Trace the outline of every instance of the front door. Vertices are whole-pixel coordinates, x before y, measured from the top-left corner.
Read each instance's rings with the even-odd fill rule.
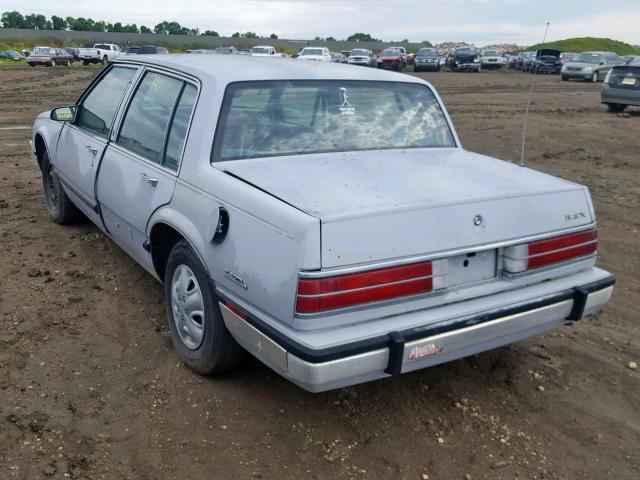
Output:
[[[136,72],[136,68],[122,67],[114,67],[109,70],[90,90],[81,100],[73,123],[67,124],[62,129],[53,165],[69,196],[75,205],[89,217],[96,224],[101,225],[95,193],[95,178],[110,134],[116,111]]]
[[[113,239],[126,251],[148,270],[152,270],[151,256],[145,246],[148,220],[156,209],[171,202],[187,130],[197,92],[196,87],[179,78],[151,70],[143,75],[132,97],[122,121],[116,140],[108,146],[103,158],[97,184],[97,196],[105,225]]]

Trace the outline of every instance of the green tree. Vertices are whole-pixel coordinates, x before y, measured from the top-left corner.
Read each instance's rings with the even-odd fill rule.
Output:
[[[238,32],[234,32],[231,37],[234,38],[240,38],[241,36],[242,35]]]
[[[174,21],[170,22],[164,21],[154,26],[154,31],[156,34],[175,35],[198,35],[198,29],[189,29],[180,25],[179,23]]]
[[[319,36],[317,36],[312,40],[317,41],[324,41],[324,39]]]
[[[330,42],[328,41],[334,42],[337,40],[334,37],[330,36],[328,37],[326,37],[325,41]]]
[[[425,41],[427,40],[420,42],[426,47],[433,47],[432,43],[429,41]]]
[[[53,30],[66,30],[67,26],[67,23],[65,19],[61,17],[54,15],[51,17],[51,21]]]
[[[44,15],[32,13],[24,17],[25,28],[31,29],[44,30],[46,27],[47,20]]]
[[[271,39],[277,39],[279,38],[277,34],[273,33],[268,37]]]
[[[9,11],[3,13],[0,20],[3,28],[26,28],[25,19],[22,14],[17,11]]]
[[[122,31],[128,33],[139,33],[139,30],[136,24],[128,24],[124,26]]]
[[[140,33],[147,34],[153,33],[153,31],[148,27],[143,25],[141,26],[140,27]]]
[[[355,33],[347,38],[347,41],[374,42],[380,42],[381,40],[373,38],[370,34],[368,34],[357,32],[359,33]]]
[[[258,38],[258,35],[254,32],[245,32],[243,35],[244,38]]]
[[[205,36],[219,37],[219,33],[216,31],[210,30],[206,30],[200,35]]]

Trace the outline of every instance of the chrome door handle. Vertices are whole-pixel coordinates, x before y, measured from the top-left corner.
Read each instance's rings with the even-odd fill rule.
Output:
[[[98,152],[99,149],[91,146],[92,145],[85,145],[86,149],[95,156]]]
[[[156,187],[158,183],[158,179],[149,177],[146,173],[143,173],[140,175],[143,181],[149,184],[154,187]]]

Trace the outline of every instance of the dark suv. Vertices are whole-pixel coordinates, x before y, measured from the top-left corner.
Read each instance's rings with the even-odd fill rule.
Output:
[[[452,71],[464,71],[479,72],[481,68],[480,58],[475,47],[458,47],[450,56],[447,63],[449,67]]]
[[[438,52],[436,48],[420,48],[417,52],[414,59],[414,71],[416,72],[425,70],[432,71],[439,71],[441,67],[440,66]]]

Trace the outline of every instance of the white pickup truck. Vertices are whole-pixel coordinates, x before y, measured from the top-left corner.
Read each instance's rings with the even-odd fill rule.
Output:
[[[124,52],[121,47],[115,44],[104,44],[100,43],[93,46],[93,48],[80,48],[78,55],[83,64],[86,65],[92,63],[102,63],[106,65],[109,61],[111,61],[117,57],[124,54]]]

